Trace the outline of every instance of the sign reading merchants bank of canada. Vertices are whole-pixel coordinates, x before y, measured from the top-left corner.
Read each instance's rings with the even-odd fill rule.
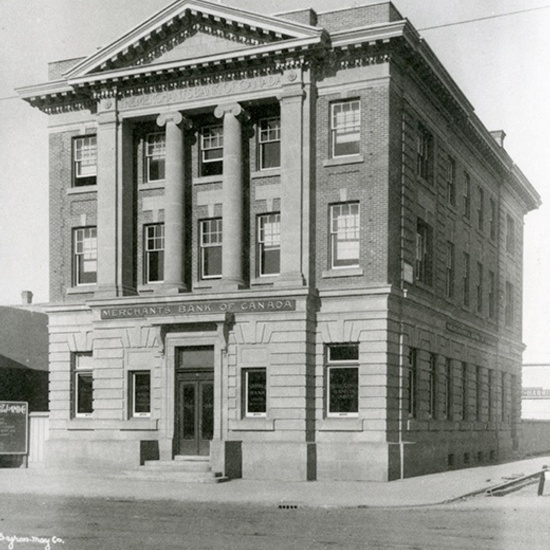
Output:
[[[107,307],[101,308],[101,319],[122,319],[129,318],[175,316],[216,313],[242,313],[295,311],[297,302],[293,299],[280,298],[282,299],[254,300],[247,300],[243,299],[235,300],[197,301],[183,302],[167,304],[163,303],[140,305]]]

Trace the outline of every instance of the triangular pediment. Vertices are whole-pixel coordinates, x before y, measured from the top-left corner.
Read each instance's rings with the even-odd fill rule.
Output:
[[[158,65],[163,66],[191,60],[231,57],[237,52],[243,56],[254,55],[255,50],[278,44],[308,42],[320,40],[322,33],[321,29],[277,18],[252,13],[205,0],[178,0],[108,46],[102,48],[73,67],[65,76],[69,80],[81,80],[104,73],[118,72],[138,67]]]

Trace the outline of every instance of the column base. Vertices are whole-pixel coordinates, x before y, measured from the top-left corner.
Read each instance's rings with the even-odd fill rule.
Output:
[[[98,285],[94,293],[94,299],[98,299],[115,298],[125,296],[134,296],[138,294],[137,290],[134,288],[125,286],[109,285]]]
[[[218,280],[215,286],[216,290],[227,291],[236,291],[245,288],[244,281],[237,279],[222,279]]]
[[[297,272],[291,272],[287,273],[281,274],[278,278],[274,280],[273,285],[274,287],[283,288],[289,288],[302,287],[306,285],[305,279],[301,273]]]
[[[159,285],[155,290],[155,294],[171,295],[175,295],[188,292],[186,284],[168,283],[164,283]]]

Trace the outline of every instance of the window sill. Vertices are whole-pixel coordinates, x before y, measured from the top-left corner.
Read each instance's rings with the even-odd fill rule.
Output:
[[[281,175],[281,168],[273,168],[271,169],[267,169],[259,170],[255,171],[250,174],[251,179],[267,177],[266,178],[272,177],[276,177]]]
[[[162,292],[163,288],[163,283],[164,282],[160,281],[156,283],[151,283],[138,286],[137,290],[139,294],[156,294]]]
[[[335,278],[352,277],[363,276],[364,273],[362,268],[348,268],[336,269],[324,270],[322,273],[322,278]]]
[[[194,177],[193,180],[193,185],[209,184],[216,183],[222,183],[223,181],[223,175],[221,174],[219,175],[210,176]]]
[[[264,417],[259,417],[255,418],[249,417],[251,418],[244,418],[237,420],[229,420],[229,429],[233,431],[275,431],[274,420],[272,419],[268,419]]]
[[[318,431],[337,431],[341,432],[348,431],[363,431],[362,420],[357,417],[329,417],[331,418],[326,418],[321,421],[318,426]]]
[[[75,195],[87,193],[97,193],[97,183],[96,185],[92,185],[68,188],[66,191],[67,195]]]
[[[149,182],[145,182],[138,185],[138,190],[144,191],[151,190],[164,189],[165,187],[165,181],[163,180],[161,181]]]
[[[337,166],[362,163],[364,162],[364,155],[354,155],[347,157],[339,157],[328,159],[322,162],[324,167]]]
[[[93,284],[89,285],[75,286],[66,289],[66,294],[68,295],[91,294],[92,294],[97,290],[97,286],[96,284]]]

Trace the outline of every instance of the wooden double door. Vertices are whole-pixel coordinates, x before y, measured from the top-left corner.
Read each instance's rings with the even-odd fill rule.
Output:
[[[198,346],[178,349],[178,360],[176,366],[176,385],[175,452],[179,455],[209,455],[210,442],[213,438],[214,424],[214,351],[213,347]]]

